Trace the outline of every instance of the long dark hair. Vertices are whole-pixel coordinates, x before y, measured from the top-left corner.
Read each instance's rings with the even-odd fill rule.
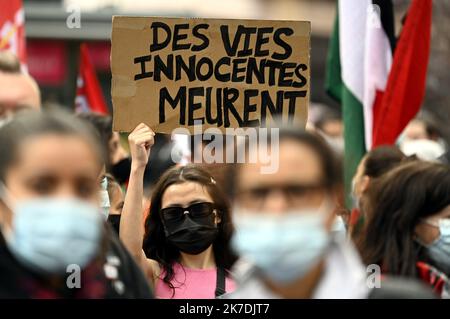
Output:
[[[363,176],[367,176],[370,177],[370,182],[366,191],[362,193],[359,202],[361,214],[360,219],[357,224],[352,230],[351,236],[355,240],[359,240],[360,232],[361,228],[360,223],[365,223],[365,214],[367,202],[366,194],[372,185],[372,183],[395,167],[410,160],[398,147],[389,145],[382,145],[370,150],[364,157],[362,161],[363,169]]]
[[[362,234],[358,243],[365,264],[380,264],[386,273],[404,276],[416,276],[416,262],[424,259],[429,262],[425,249],[415,241],[415,229],[422,219],[436,214],[450,204],[450,167],[442,164],[416,161],[398,166],[374,182],[368,193],[368,199],[367,212],[368,222]]]
[[[147,257],[156,260],[164,271],[164,277],[161,279],[174,291],[174,287],[171,282],[174,277],[173,264],[180,261],[180,253],[178,249],[167,240],[164,230],[160,215],[163,194],[169,186],[186,182],[194,182],[199,184],[204,187],[213,200],[217,211],[221,220],[218,226],[218,234],[213,244],[213,251],[217,267],[229,270],[236,259],[230,248],[230,240],[233,232],[233,228],[230,211],[230,206],[228,201],[224,194],[210,174],[198,166],[190,164],[185,166],[171,168],[162,176],[154,188],[151,200],[150,212],[145,222],[145,233],[143,245],[143,249]]]

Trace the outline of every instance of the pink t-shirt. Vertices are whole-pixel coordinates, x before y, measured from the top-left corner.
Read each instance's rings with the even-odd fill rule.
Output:
[[[172,279],[172,283],[175,288],[175,293],[172,299],[214,299],[215,295],[217,276],[217,268],[207,269],[193,269],[181,266],[178,262],[173,265],[174,273],[174,278]],[[155,294],[157,298],[166,299],[172,298],[173,291],[167,284],[163,282],[164,272],[163,272],[157,281],[155,289]],[[225,289],[227,293],[235,291],[235,284],[233,280],[226,276],[225,285]]]

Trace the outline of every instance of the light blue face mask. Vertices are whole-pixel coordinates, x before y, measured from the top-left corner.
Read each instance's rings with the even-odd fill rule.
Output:
[[[103,223],[97,207],[89,203],[73,198],[54,198],[50,197],[25,200],[11,204],[10,196],[6,199],[4,188],[2,198],[13,213],[11,229],[3,229],[5,240],[9,249],[19,262],[38,272],[52,274],[65,274],[68,265],[75,264],[83,268],[98,254],[103,231]]]
[[[438,223],[426,220],[424,222],[435,227],[439,227],[440,234],[439,238],[431,244],[426,246],[427,248],[429,257],[436,262],[436,265],[440,270],[450,274],[450,219],[440,219]]]
[[[288,283],[302,277],[319,262],[329,244],[330,236],[324,225],[325,213],[316,211],[309,212],[289,212],[278,215],[256,212],[238,212],[234,217],[236,232],[232,239],[232,246],[236,253],[253,263],[270,279],[281,284]]]
[[[109,193],[108,195],[107,187],[108,183],[106,175],[102,180],[101,184],[100,197],[100,203],[101,213],[106,221],[109,215],[110,205]]]

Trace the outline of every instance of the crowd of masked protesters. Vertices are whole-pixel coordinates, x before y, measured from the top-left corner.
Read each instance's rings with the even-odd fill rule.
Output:
[[[319,110],[305,128],[281,126],[266,136],[278,146],[266,150],[279,161],[275,172],[263,173],[266,164],[259,156],[258,143],[241,142],[237,147],[245,148],[247,160],[242,163],[221,165],[178,161],[173,157],[181,147],[168,136],[156,133],[142,122],[126,136],[112,130],[112,117],[93,113],[79,113],[47,109],[42,106],[39,88],[31,77],[21,71],[19,63],[10,56],[4,54],[0,59],[0,298],[178,298],[187,299],[238,298],[340,298],[351,299],[382,298],[450,298],[450,172],[448,146],[438,127],[426,117],[418,117],[409,124],[395,145],[387,145],[371,149],[361,160],[352,181],[344,187],[342,159],[345,149],[342,120],[331,110]]]

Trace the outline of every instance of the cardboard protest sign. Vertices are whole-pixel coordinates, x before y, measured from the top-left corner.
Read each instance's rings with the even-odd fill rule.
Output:
[[[170,133],[174,128],[184,127],[193,131],[194,122],[201,123],[204,128],[217,127],[223,131],[227,128],[266,126],[277,115],[282,117],[283,121],[305,126],[309,99],[310,59],[310,23],[293,21],[230,20],[113,16],[111,61],[112,77],[112,95],[114,111],[114,130],[119,131],[132,131],[137,124],[144,122],[157,132]]]

